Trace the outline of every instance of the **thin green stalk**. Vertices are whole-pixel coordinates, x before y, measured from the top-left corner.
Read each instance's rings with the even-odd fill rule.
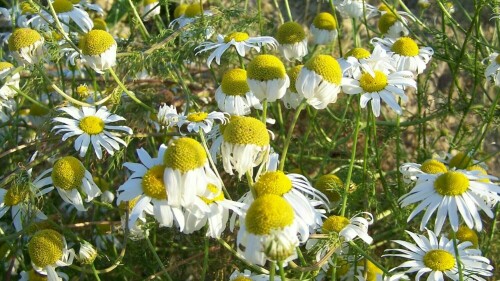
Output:
[[[281,260],[277,262],[279,267],[279,270],[281,281],[286,281],[285,270],[284,272],[283,264],[283,260],[282,262]]]
[[[282,25],[285,22],[282,14],[281,11],[279,12],[281,13],[277,13],[279,18],[279,21]],[[280,10],[279,7],[278,0],[273,0],[274,4],[275,5],[277,10]]]
[[[257,0],[258,11],[259,23],[259,31],[262,37],[264,35],[263,24],[262,7],[262,0]]]
[[[349,245],[353,248],[361,255],[371,262],[381,270],[387,275],[391,275],[389,271],[381,264],[377,261],[372,258],[372,257],[356,244],[352,241],[349,241]]]
[[[401,165],[401,157],[402,159],[401,152],[401,145],[400,147],[401,137],[400,120],[401,118],[399,114],[398,114],[396,118],[396,170],[397,168],[398,170]],[[401,177],[401,173],[396,173],[397,183],[398,190],[400,194],[403,189],[403,183]],[[398,103],[401,105],[401,102]]]
[[[44,104],[32,98],[28,95],[19,89],[11,85],[9,85],[9,88],[15,91],[16,91],[17,94],[19,94],[30,101],[38,106],[39,106],[47,110],[51,110],[51,108],[50,108]]]
[[[303,100],[296,110],[290,126],[285,140],[281,157],[279,166],[279,170],[282,171],[284,170],[284,167],[288,150],[291,140],[293,133],[294,128],[298,120],[299,116],[301,112],[306,106],[307,104],[305,100]]]
[[[338,33],[337,38],[339,49],[339,53],[340,57],[343,57],[342,44],[341,45],[342,40],[340,23],[339,22],[336,15],[336,11],[335,6],[333,2],[333,0],[330,0],[329,3],[332,10],[332,14],[337,24],[337,31]]]
[[[359,41],[358,26],[355,18],[352,18],[352,27],[354,47],[359,47]]]
[[[161,268],[162,270],[162,272],[160,273],[164,274],[167,279],[167,280],[172,281],[172,280],[165,266],[156,252],[155,248],[151,242],[149,236],[145,236],[147,237],[145,239],[148,245],[148,246],[152,253],[155,259]]]
[[[268,103],[267,99],[264,99],[263,103],[262,104],[263,110],[261,118],[261,120],[266,126],[267,122],[266,123],[267,115],[267,111]]]
[[[459,280],[462,281],[464,280],[463,272],[462,267],[463,266],[460,260],[460,257],[458,249],[458,244],[456,236],[456,233],[453,229],[451,232],[452,234],[453,244],[456,257],[456,262],[458,270],[459,276]]]
[[[138,104],[145,108],[146,109],[151,112],[154,112],[155,110],[142,102],[142,101],[137,98],[134,93],[130,92],[121,81],[116,74],[112,68],[109,68],[108,70],[111,75],[123,91],[133,100]]]
[[[333,264],[331,272],[331,280],[337,280],[336,276],[337,266],[337,255],[335,255],[333,259]]]
[[[474,148],[470,150],[474,153],[476,153],[479,147],[486,136],[487,132],[488,134],[488,129],[492,121],[496,111],[498,103],[500,99],[500,91],[497,91],[495,98],[489,109],[488,116],[486,120],[486,123],[483,124],[482,133],[477,141],[472,143],[475,143]]]
[[[202,273],[200,281],[201,280],[205,280],[206,274],[208,267],[209,248],[209,239],[206,235],[204,238],[205,243],[204,244],[204,255]]]
[[[139,25],[139,29],[144,40],[148,40],[150,36],[139,14],[138,13],[136,8],[132,0],[128,0],[128,2],[132,10],[133,14],[137,21]]]
[[[284,0],[285,6],[289,20],[289,21],[293,21],[292,15],[288,1],[289,0]]]
[[[492,223],[490,232],[486,246],[484,248],[484,256],[487,256],[490,250],[490,246],[492,241],[494,241],[494,235],[497,230],[496,227],[497,229],[498,218],[500,214],[500,204],[497,204],[496,207],[496,211],[495,209],[493,220],[492,218]]]
[[[270,281],[274,281],[276,265],[274,261],[271,261],[269,267],[270,265],[270,272],[269,279]]]
[[[93,263],[92,263],[91,267],[95,278],[97,281],[100,281],[100,279],[98,275],[98,273]]]
[[[254,184],[252,176],[250,173],[250,171],[248,171],[245,173],[249,187],[250,190],[253,197],[253,198],[257,198],[257,196],[256,192],[254,188]]]
[[[69,37],[67,33],[64,30],[59,19],[55,10],[53,6],[51,1],[47,1],[48,7],[49,5],[50,12],[55,22],[56,26],[56,28],[66,41],[67,42],[71,45],[71,47],[79,53],[81,53],[80,49],[77,47]],[[32,3],[32,1],[29,2]],[[46,21],[49,22],[51,21]]]

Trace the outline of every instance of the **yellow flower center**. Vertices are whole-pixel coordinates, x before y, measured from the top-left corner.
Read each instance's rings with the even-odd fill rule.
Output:
[[[13,31],[13,32],[9,38],[8,42],[9,50],[12,51],[18,51],[23,48],[32,46],[34,44],[42,39],[41,35],[35,30],[28,28],[18,28]]]
[[[253,280],[249,278],[242,275],[239,276],[232,280],[235,281],[251,281]]]
[[[81,130],[90,135],[94,135],[99,134],[104,130],[105,123],[102,119],[96,116],[86,116],[80,120],[79,127]]]
[[[419,49],[417,43],[412,39],[408,37],[402,37],[395,41],[391,48],[392,51],[400,55],[409,57],[413,57],[418,55],[419,53]]]
[[[335,265],[336,271],[336,276],[341,277],[345,275],[349,272],[350,266],[350,265],[347,261],[342,258],[337,258],[337,261]],[[329,267],[328,272],[329,276],[331,276],[333,267]],[[339,280],[340,280],[340,278],[336,279]]]
[[[344,185],[342,181],[338,176],[331,174],[325,174],[327,175],[323,175],[317,179],[315,186],[316,188],[326,195],[329,200],[333,202],[337,202],[341,199],[340,192],[342,190],[343,186]]]
[[[437,160],[433,159],[427,159],[421,166],[422,173],[423,172],[429,174],[447,173],[447,169],[445,165],[441,162]]]
[[[224,141],[229,143],[236,144],[252,144],[260,146],[268,146],[270,142],[269,134],[265,125],[260,121],[252,117],[241,117],[233,120],[231,120],[224,130],[223,137]]]
[[[192,4],[186,7],[184,13],[185,16],[189,18],[192,18],[199,15],[203,12],[202,6],[198,3],[194,4]]]
[[[364,59],[369,58],[371,54],[370,51],[360,47],[358,47],[352,49],[344,55],[344,58],[353,57],[354,57],[359,60],[360,59]]]
[[[424,265],[434,271],[444,271],[451,270],[455,265],[455,259],[453,255],[447,251],[438,249],[436,250],[432,250],[426,253],[423,258]]]
[[[161,165],[157,165],[150,168],[144,175],[142,179],[141,186],[143,190],[144,194],[152,198],[160,200],[166,200],[167,198],[166,188],[164,184],[163,178],[165,166]]]
[[[342,77],[342,72],[340,66],[336,60],[332,56],[326,55],[317,55],[312,58],[306,62],[305,67],[310,70],[323,77],[323,79],[333,84],[340,85]]]
[[[238,69],[232,69],[225,72],[222,79],[221,86],[223,93],[227,95],[236,96],[242,96],[246,94],[246,93],[250,91],[247,81],[247,74],[246,70],[241,69],[237,68]]]
[[[199,197],[208,205],[213,204],[213,203],[222,201],[225,199],[224,194],[218,187],[212,184],[208,184],[207,186],[207,190],[211,193],[216,195],[210,198],[204,197]]]
[[[281,196],[289,192],[292,188],[292,181],[281,171],[271,171],[265,173],[261,175],[255,184],[254,187],[257,197],[261,196],[265,194],[273,194]]]
[[[36,8],[32,6],[29,2],[22,2],[20,6],[21,6],[21,13],[24,15],[29,14],[33,14],[37,13],[37,12]]]
[[[186,4],[181,4],[177,6],[174,11],[174,18],[178,18],[185,14],[185,12],[187,8],[190,5]]]
[[[296,82],[298,75],[300,72],[303,66],[304,65],[297,65],[289,70],[287,73],[288,77],[289,75],[290,83],[289,90],[294,93],[297,93],[296,86]]]
[[[77,86],[76,91],[77,94],[82,97],[87,97],[89,94],[89,89],[87,85],[85,84],[79,84],[81,85]]]
[[[498,64],[500,64],[500,55],[497,55],[495,59],[495,62]]]
[[[387,77],[383,72],[376,70],[375,72],[374,70],[375,76],[376,77],[372,77],[369,73],[366,73],[366,72],[362,74],[360,79],[359,80],[360,87],[362,88],[364,92],[368,93],[377,92],[382,90],[388,85],[388,81]]]
[[[468,190],[469,186],[469,181],[467,177],[463,174],[459,172],[455,172],[447,172],[441,175],[435,180],[434,184],[434,188],[440,195],[445,196],[455,196],[460,195],[464,193]]]
[[[306,37],[305,33],[302,26],[299,24],[295,22],[287,22],[283,24],[278,28],[278,29],[276,37],[277,41],[281,44],[294,44],[303,41]]]
[[[488,175],[485,169],[478,165],[468,166],[467,169],[469,171],[479,171],[480,174],[485,176]],[[487,183],[488,183],[491,181],[487,178],[481,178],[483,179],[479,179],[476,181]]]
[[[387,33],[390,28],[397,22],[397,18],[394,14],[390,13],[384,13],[380,18],[378,23],[378,27],[381,33],[383,34]]]
[[[245,224],[248,232],[257,235],[266,235],[270,234],[272,230],[280,230],[292,224],[294,219],[294,211],[290,204],[280,196],[272,194],[266,194],[259,197],[253,201],[248,210],[245,219]]]
[[[62,258],[64,244],[62,235],[56,231],[50,229],[47,229],[36,232],[33,236],[28,244],[28,250],[32,263],[39,267],[43,268],[49,265],[52,265]]]
[[[7,62],[0,62],[0,71],[1,71],[12,68],[13,66],[13,65]]]
[[[337,23],[334,17],[330,13],[326,12],[321,12],[323,13],[320,13],[314,18],[313,23],[314,26],[319,29],[326,30],[330,30],[328,31],[335,30],[337,27]]]
[[[249,35],[247,33],[243,32],[234,32],[229,34],[224,37],[224,42],[227,43],[233,40],[236,42],[241,42],[246,40],[249,39]]]
[[[128,210],[132,210],[140,198],[140,196],[138,196],[129,201],[121,201],[119,206],[120,210],[124,210],[122,211]]]
[[[37,104],[33,104],[30,106],[29,113],[30,115],[35,116],[43,116],[49,113],[49,109],[48,109]]]
[[[17,205],[21,202],[24,202],[28,200],[31,194],[31,192],[30,188],[28,184],[23,184],[17,185],[17,184],[12,186],[12,187],[8,189],[4,197],[4,204],[7,206],[12,206]]]
[[[65,190],[70,190],[75,189],[82,186],[82,181],[84,177],[85,173],[85,169],[83,165],[77,158],[71,156],[67,156],[55,161],[51,175],[54,186],[58,187]]]
[[[164,156],[164,163],[166,167],[171,168],[175,170],[179,170],[183,173],[199,168],[203,167],[207,160],[207,156],[205,151],[201,144],[197,141],[190,138],[184,137],[176,140],[169,146]]]
[[[391,10],[387,7],[388,6],[384,4],[380,4],[378,7],[378,10],[381,11],[387,12],[391,12]]]
[[[52,3],[56,13],[63,13],[68,12],[74,9],[73,4],[71,1],[67,0],[56,0]]]
[[[103,30],[96,29],[88,32],[84,37],[82,47],[82,52],[84,55],[95,56],[102,54],[109,49],[114,45],[116,45],[116,42],[113,37],[107,32]]]
[[[144,0],[144,5],[154,4],[155,3],[159,3],[159,1],[157,0]]]
[[[193,122],[199,122],[203,121],[208,117],[208,113],[204,112],[195,112],[197,113],[192,113],[188,114],[187,119],[188,121]]]
[[[479,239],[477,233],[473,230],[469,228],[466,226],[460,226],[457,232],[456,233],[456,238],[461,241],[463,242],[468,241],[472,243],[472,247],[474,248],[478,248],[479,243]],[[452,237],[451,238],[451,234],[447,236],[451,239]]]
[[[367,260],[366,259],[366,265],[365,265],[367,276],[366,281],[377,281],[377,276],[379,276],[383,275],[383,271],[381,269],[371,262]],[[364,265],[365,261],[360,262]]]
[[[466,153],[460,152],[455,155],[455,156],[451,158],[449,162],[449,166],[452,168],[463,169],[465,169],[471,165],[472,165],[472,160]]]
[[[101,30],[106,31],[107,29],[107,24],[103,18],[97,18],[93,19],[93,21],[94,26],[93,29],[96,30]]]
[[[48,280],[47,275],[43,275],[36,272],[35,270],[31,269],[32,270],[28,271],[28,281],[44,281]]]
[[[284,65],[278,57],[271,55],[258,55],[248,64],[247,71],[248,78],[256,80],[264,81],[276,79],[282,79],[285,77],[286,73]]]
[[[322,226],[322,230],[324,233],[328,233],[333,232],[338,233],[348,225],[349,225],[350,221],[346,217],[340,216],[332,215],[325,220]]]

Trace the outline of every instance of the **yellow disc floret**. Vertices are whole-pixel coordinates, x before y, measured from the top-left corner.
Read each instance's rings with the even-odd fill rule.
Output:
[[[157,165],[150,168],[144,175],[141,182],[141,186],[143,190],[144,194],[154,199],[163,200],[167,199],[166,188],[164,184],[163,178],[165,166],[161,165]]]
[[[412,39],[408,37],[402,37],[395,41],[391,48],[392,51],[400,55],[409,57],[413,57],[418,55],[419,53],[419,49],[417,43]]]
[[[191,138],[184,137],[176,140],[169,146],[164,156],[164,163],[167,168],[171,168],[175,170],[179,170],[183,173],[199,168],[203,167],[207,160],[207,156],[205,151],[202,145],[197,141]]]
[[[249,39],[249,35],[247,33],[243,32],[234,32],[229,34],[224,37],[224,42],[227,43],[233,40],[236,42],[241,42],[246,40]]]
[[[264,146],[268,146],[270,142],[269,134],[265,125],[260,121],[252,117],[241,117],[236,119],[232,119],[226,127],[223,134],[224,141],[229,143],[236,144],[252,144],[263,147]]]
[[[482,167],[479,165],[474,165],[467,167],[467,169],[465,170],[472,171],[478,171],[480,175],[486,176],[488,175],[486,170]],[[479,179],[476,181],[487,183],[491,182],[490,181],[487,177]]]
[[[94,26],[93,29],[96,30],[100,30],[107,31],[107,24],[103,18],[97,18],[93,19],[93,21]]]
[[[455,172],[451,171],[452,172],[447,172],[441,175],[435,180],[434,184],[434,188],[440,195],[445,196],[455,196],[460,195],[467,191],[469,187],[469,179],[463,174],[459,172]]]
[[[232,69],[225,72],[222,79],[221,86],[223,93],[227,95],[236,96],[242,96],[246,94],[246,93],[250,91],[247,81],[247,74],[246,70],[241,69],[237,68],[238,69]]]
[[[17,185],[17,184],[9,188],[4,196],[4,201],[3,203],[7,206],[12,206],[17,205],[22,202],[24,202],[28,200],[31,194],[31,192],[30,188],[28,184],[21,184]]]
[[[455,156],[451,158],[449,162],[449,166],[452,168],[463,169],[465,169],[471,165],[472,165],[472,160],[466,153],[460,152],[455,155]]]
[[[387,75],[380,71],[376,70],[375,72],[374,70],[375,76],[376,77],[370,76],[372,75],[366,72],[362,74],[359,80],[360,87],[362,88],[364,92],[368,93],[377,92],[383,90],[388,84],[388,80]]]
[[[159,3],[159,0],[144,0],[144,5],[151,5],[149,4]]]
[[[79,84],[81,85],[77,86],[76,91],[77,94],[82,97],[88,97],[89,93],[89,89],[87,85],[85,84]]]
[[[352,49],[344,55],[344,58],[353,57],[354,57],[359,60],[360,59],[365,59],[369,58],[371,54],[370,51],[360,47],[358,47]]]
[[[500,64],[500,55],[497,55],[495,59],[495,62],[498,64]]]
[[[350,223],[349,219],[345,218],[346,217],[333,215],[327,218],[324,222],[322,226],[322,229],[323,233],[328,233],[332,232],[339,233],[343,229]]]
[[[249,79],[264,81],[276,79],[281,79],[285,77],[286,73],[284,65],[281,60],[277,57],[273,55],[257,55],[248,65],[247,70],[247,74]]]
[[[12,68],[14,66],[10,63],[6,62],[0,62],[0,71],[1,71]]]
[[[248,232],[257,235],[269,235],[272,230],[280,230],[292,224],[294,219],[294,211],[290,204],[280,196],[272,194],[266,194],[255,199],[250,206],[245,217],[245,225]]]
[[[57,14],[62,13],[68,12],[74,9],[73,4],[71,1],[67,0],[55,0],[52,4],[54,8],[54,9]]]
[[[199,15],[203,12],[202,5],[201,7],[200,3],[195,3],[197,4],[192,4],[187,6],[184,12],[184,15],[189,18],[192,18]]]
[[[281,44],[294,44],[303,41],[306,37],[305,33],[302,26],[299,24],[295,22],[286,22],[279,27],[276,36],[277,41]]]
[[[225,199],[224,194],[218,187],[212,184],[208,184],[207,187],[207,189],[211,194],[216,195],[209,198],[207,197],[199,197],[208,205],[213,204],[213,203],[222,201]]]
[[[194,112],[196,113],[192,113],[188,114],[187,119],[188,121],[193,122],[199,122],[203,121],[208,117],[208,113],[204,112]]]
[[[473,230],[469,228],[466,226],[460,226],[457,232],[456,233],[456,238],[461,241],[463,242],[468,241],[472,243],[472,247],[474,248],[478,248],[479,244],[479,239],[477,233]],[[447,236],[451,239],[453,237],[450,237],[451,235]]]
[[[383,34],[387,33],[390,28],[397,22],[397,18],[394,14],[390,13],[384,13],[380,18],[378,23],[378,27],[381,33]]]
[[[60,260],[63,254],[63,249],[64,245],[63,236],[56,231],[50,229],[46,229],[37,232],[33,236],[28,244],[28,250],[32,263],[38,267],[43,268],[49,265],[53,265],[59,260]]]
[[[83,118],[82,118],[79,123],[79,128],[84,132],[90,135],[94,135],[99,134],[104,130],[105,125],[104,121],[100,118],[96,116],[87,116]]]
[[[82,186],[82,181],[84,177],[85,173],[85,169],[82,163],[76,158],[71,156],[67,156],[55,161],[51,175],[54,186],[66,190],[70,190],[75,189]]]
[[[251,281],[253,280],[249,278],[244,276],[245,275],[240,275],[234,279],[231,280],[236,281]]]
[[[299,74],[303,66],[304,65],[297,65],[289,70],[287,73],[287,74],[289,77],[290,81],[290,85],[288,89],[289,90],[294,93],[297,93],[296,86],[296,81]]]
[[[12,33],[8,41],[9,50],[12,51],[19,51],[20,49],[32,46],[37,42],[43,39],[42,38],[41,36],[37,31],[30,28],[16,28]]]
[[[366,281],[376,281],[378,280],[377,276],[381,276],[383,275],[383,271],[381,269],[371,262],[367,260],[363,262],[362,263],[366,262],[365,267],[367,275]]]
[[[314,18],[313,23],[314,26],[319,29],[326,30],[330,30],[328,31],[335,30],[337,27],[337,23],[333,15],[327,12],[324,12],[320,13]]]
[[[326,55],[317,55],[312,58],[308,61],[306,63],[304,67],[310,70],[323,77],[323,79],[333,84],[340,85],[342,77],[342,71],[338,62],[332,56]]]
[[[24,15],[29,14],[33,14],[37,13],[37,9],[30,3],[28,2],[22,2],[20,5],[21,9],[21,13]]]
[[[44,281],[48,280],[47,275],[43,275],[36,272],[36,271],[32,269],[28,271],[28,281]]]
[[[281,196],[289,192],[292,188],[292,181],[281,171],[270,171],[261,175],[255,183],[254,187],[257,197],[261,196],[265,194],[273,194]]]
[[[445,165],[441,162],[437,160],[433,159],[427,159],[421,166],[422,173],[423,172],[429,174],[433,174],[446,173],[447,171],[447,169]]]
[[[187,8],[190,5],[186,4],[181,4],[177,6],[174,11],[174,18],[178,18],[185,14],[185,12]]]
[[[82,47],[82,54],[92,56],[97,56],[102,54],[109,49],[114,45],[116,45],[116,41],[114,39],[112,35],[105,31],[96,29],[97,30],[92,30],[87,33],[84,37]]]
[[[452,269],[455,265],[455,259],[453,255],[449,252],[445,250],[437,249],[436,250],[432,250],[426,253],[423,258],[424,265],[434,271],[446,271]]]
[[[333,174],[326,174],[318,178],[315,184],[315,187],[327,196],[327,197],[330,201],[335,202],[339,201],[341,199],[340,192],[341,191],[344,184],[343,183],[341,179],[337,176]]]

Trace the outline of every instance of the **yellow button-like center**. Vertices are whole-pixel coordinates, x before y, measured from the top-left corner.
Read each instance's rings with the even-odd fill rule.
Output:
[[[108,50],[114,45],[116,45],[116,42],[113,37],[107,32],[103,30],[95,29],[90,31],[84,36],[83,41],[82,48],[82,52],[84,55],[95,56],[103,54],[104,52]]]
[[[10,63],[6,62],[0,62],[0,71],[4,71],[3,70],[12,68],[14,66]]]
[[[319,29],[326,30],[335,30],[337,27],[337,23],[335,19],[332,14],[325,12],[321,12],[323,13],[320,13],[314,18],[313,23],[314,26]]]
[[[58,187],[65,190],[70,190],[75,189],[82,186],[82,181],[84,177],[85,173],[85,169],[83,165],[77,158],[70,156],[66,156],[56,161],[53,167],[52,171],[51,176],[54,186]]]
[[[22,184],[18,185],[14,185],[10,188],[7,191],[4,197],[4,201],[3,203],[7,206],[13,206],[25,201],[29,200],[30,194],[31,196],[31,191],[29,185],[27,184]]]
[[[88,116],[81,119],[79,124],[79,128],[86,133],[90,135],[94,135],[99,134],[104,130],[105,123],[102,119],[96,116]]]
[[[188,121],[193,122],[199,122],[203,121],[208,117],[208,113],[204,112],[194,112],[196,113],[192,113],[188,114],[187,119]]]
[[[174,18],[178,18],[185,14],[185,12],[187,8],[190,5],[186,4],[181,4],[177,6],[174,11]]]
[[[44,268],[49,265],[53,265],[62,258],[64,244],[62,235],[54,230],[49,229],[45,229],[37,232],[33,236],[28,244],[28,250],[32,263],[41,268]]]
[[[395,41],[391,48],[392,51],[403,56],[412,57],[417,56],[419,53],[419,49],[417,43],[412,39],[408,37],[402,37]]]
[[[254,188],[257,196],[261,196],[265,194],[273,194],[281,196],[289,192],[292,188],[292,181],[281,171],[270,171],[270,172],[263,173],[255,183]]]
[[[342,191],[343,185],[344,185],[342,181],[338,176],[332,174],[328,174],[322,176],[318,178],[316,182],[315,187],[327,196],[328,199],[332,202],[336,202],[340,200],[341,199],[340,194],[341,189]]]
[[[477,233],[473,230],[469,228],[466,226],[460,226],[457,232],[456,233],[456,237],[458,240],[463,242],[468,241],[472,243],[472,247],[474,248],[478,248],[479,243],[479,239]],[[448,236],[451,240],[452,237],[449,236],[453,236],[451,234]]]
[[[224,194],[218,187],[212,184],[208,184],[207,186],[207,190],[213,195],[216,195],[209,198],[207,197],[199,197],[208,205],[213,204],[213,203],[222,201],[225,199]]]
[[[250,206],[245,217],[245,224],[248,232],[257,235],[266,235],[270,234],[272,230],[280,230],[292,224],[294,219],[294,211],[290,204],[280,196],[272,194],[266,194],[255,199]]]
[[[452,168],[462,169],[466,169],[468,167],[472,164],[472,160],[466,153],[460,152],[455,155],[455,156],[451,158],[449,162],[449,166]]]
[[[107,24],[103,18],[97,18],[93,19],[93,21],[94,26],[93,29],[97,30],[101,30],[106,31],[107,29]]]
[[[22,2],[20,5],[21,9],[21,13],[24,15],[29,14],[33,14],[37,13],[37,10],[30,4],[32,3],[26,2]]]
[[[143,190],[144,194],[152,198],[160,200],[166,200],[167,198],[166,188],[164,184],[163,178],[165,166],[161,165],[157,165],[150,168],[144,175],[142,179],[141,186]]]
[[[340,85],[342,77],[342,71],[338,63],[332,56],[326,55],[317,55],[312,58],[308,61],[306,63],[304,67],[310,70],[323,77],[328,82],[333,84]]]
[[[285,77],[286,73],[284,65],[280,59],[275,56],[271,55],[258,55],[248,64],[247,71],[248,78],[256,80],[265,81],[277,79],[282,79]]]
[[[360,79],[359,80],[360,87],[364,90],[363,91],[367,93],[378,92],[382,90],[388,85],[388,81],[387,77],[383,72],[379,71],[374,71],[375,75],[375,77],[371,76],[370,74],[366,72],[362,74]]]
[[[433,270],[434,271],[444,271],[451,270],[455,265],[455,259],[453,255],[447,251],[438,249],[436,250],[432,250],[426,253],[423,258],[423,263],[424,261],[425,266]]]
[[[231,42],[229,41],[233,40],[236,42],[241,42],[246,40],[249,39],[249,35],[247,33],[243,32],[234,32],[225,36],[224,41],[226,43]]]
[[[378,27],[380,31],[382,34],[386,34],[391,27],[396,23],[397,19],[397,18],[394,14],[390,13],[384,13],[380,18],[378,23]]]
[[[252,144],[263,147],[264,146],[268,146],[270,142],[269,134],[265,125],[260,121],[252,117],[240,117],[230,121],[224,130],[223,137],[225,142],[236,144]]]
[[[445,165],[441,162],[437,160],[433,159],[427,159],[421,166],[422,173],[423,172],[429,174],[447,173],[447,169]]]
[[[371,54],[370,51],[360,47],[358,47],[352,49],[344,55],[344,58],[353,57],[354,57],[359,60],[360,59],[364,59],[369,58]]]
[[[200,3],[195,3],[197,4],[192,4],[186,7],[185,12],[184,10],[184,15],[189,18],[192,18],[199,15],[203,12],[202,5],[201,7]]]
[[[232,69],[225,72],[222,79],[221,86],[223,93],[227,95],[238,96],[242,96],[246,94],[246,93],[250,91],[247,81],[247,74],[246,70],[241,69],[237,68],[238,69]]]
[[[304,65],[297,65],[289,70],[287,73],[288,77],[289,75],[290,82],[289,91],[294,92],[292,93],[297,93],[296,86],[296,81],[299,74],[303,66]]]
[[[9,50],[12,51],[18,51],[23,48],[31,46],[42,39],[41,35],[35,30],[28,28],[18,28],[13,31],[13,32],[9,38],[8,42]]]
[[[434,188],[436,192],[443,196],[455,196],[460,195],[464,193],[468,190],[469,186],[469,179],[463,174],[459,172],[455,172],[451,171],[452,172],[447,172],[441,175],[435,180],[434,184]]]
[[[63,13],[68,12],[74,9],[73,4],[71,1],[67,0],[56,0],[52,3],[56,13]]]
[[[253,280],[249,278],[242,275],[239,276],[232,280],[235,281],[251,281]]]
[[[36,271],[32,269],[28,271],[28,280],[31,281],[46,281],[48,280],[47,275],[43,275],[36,272]]]
[[[498,64],[500,64],[500,55],[497,55],[495,59],[495,62]]]
[[[203,147],[200,143],[195,140],[190,138],[184,137],[176,140],[169,146],[164,156],[164,163],[166,167],[171,168],[175,170],[179,170],[183,173],[199,168],[203,167],[207,160],[207,156],[205,151]]]
[[[323,233],[328,233],[332,232],[339,233],[350,223],[349,219],[345,218],[346,217],[340,216],[332,215],[325,220],[322,226],[322,229]]]
[[[287,23],[282,24],[278,29],[276,37],[277,41],[281,44],[294,44],[303,41],[306,37],[305,33],[302,26],[298,23],[294,22],[285,22]]]

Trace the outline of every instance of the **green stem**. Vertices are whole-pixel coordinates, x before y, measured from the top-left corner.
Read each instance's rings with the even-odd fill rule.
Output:
[[[285,140],[281,157],[279,167],[279,171],[283,171],[285,163],[286,157],[291,140],[293,133],[294,128],[298,120],[299,116],[301,112],[306,106],[307,104],[305,100],[303,100],[296,110],[292,122],[290,126]]]
[[[460,257],[458,249],[458,245],[456,237],[456,232],[452,230],[451,232],[452,234],[453,244],[456,257],[456,262],[458,270],[459,276],[459,280],[462,281],[464,280],[463,272],[462,267],[463,266],[460,260]]]
[[[262,37],[264,34],[263,25],[262,8],[262,0],[257,0],[258,11],[259,21],[259,30]]]
[[[276,265],[274,261],[271,261],[269,267],[270,265],[270,270],[269,279],[270,281],[274,281]]]
[[[93,263],[92,263],[91,267],[95,278],[97,281],[100,281],[100,279],[98,275],[98,273]]]
[[[31,102],[45,109],[50,111],[52,109],[50,108],[44,104],[32,98],[28,95],[19,89],[11,85],[9,85],[9,88],[15,91],[22,96],[27,99]]]
[[[381,270],[385,273],[384,274],[388,275],[390,276],[391,274],[384,266],[377,261],[372,258],[372,257],[356,244],[352,241],[349,241],[349,245],[352,247],[364,257],[371,262]]]
[[[155,259],[161,268],[162,270],[161,274],[162,273],[166,276],[167,280],[173,281],[172,280],[165,266],[156,252],[155,248],[151,242],[149,236],[145,236],[147,237],[145,239],[148,245],[148,246],[152,253]]]
[[[264,99],[263,103],[262,104],[263,110],[261,118],[261,120],[266,126],[267,113],[267,109],[268,103],[267,99]]]
[[[246,176],[249,187],[249,188],[254,199],[258,197],[257,196],[256,192],[254,188],[254,184],[252,176],[250,173],[250,171],[247,171],[245,174]]]
[[[492,221],[492,224],[490,232],[487,243],[484,249],[484,256],[487,256],[488,252],[489,254],[491,242],[494,241],[494,235],[496,231],[498,219],[500,212],[500,204],[497,204],[496,206],[496,210],[494,214],[495,214]]]
[[[138,22],[139,26],[139,29],[144,40],[150,39],[149,38],[150,36],[139,14],[138,13],[136,8],[132,1],[133,0],[128,0],[128,2],[132,10],[134,16]]]
[[[285,5],[288,17],[290,21],[294,21],[293,20],[290,8],[288,1],[289,0],[284,0]]]
[[[111,75],[117,83],[122,90],[133,100],[138,104],[145,108],[147,110],[151,112],[152,112],[156,111],[150,107],[137,98],[134,93],[130,92],[121,81],[116,74],[112,68],[109,68],[108,70]]]
[[[283,260],[282,262],[281,260],[277,262],[279,267],[279,270],[281,281],[286,281],[285,270],[284,272],[283,264]]]
[[[205,243],[204,244],[204,255],[202,273],[200,281],[201,280],[205,280],[206,274],[208,267],[209,248],[209,238],[205,236],[204,239]]]

